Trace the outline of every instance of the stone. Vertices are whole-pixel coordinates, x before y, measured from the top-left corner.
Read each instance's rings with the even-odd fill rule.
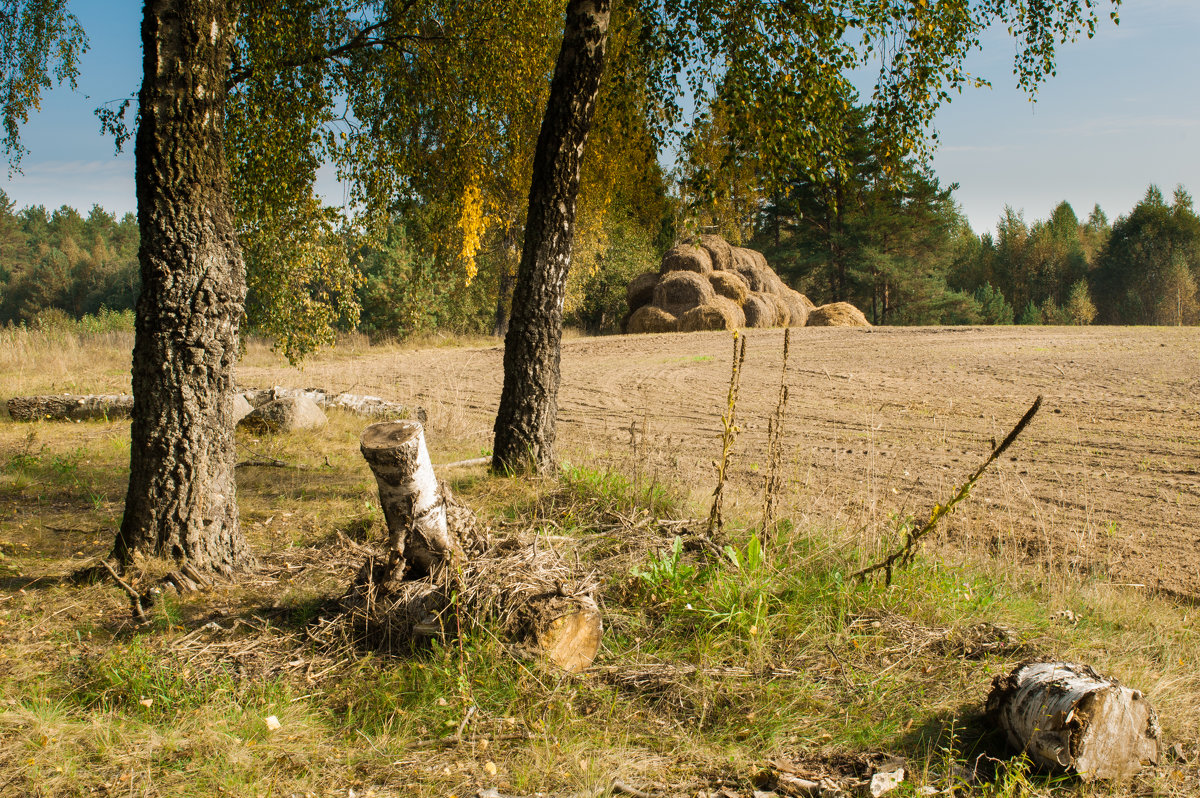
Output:
[[[326,415],[312,398],[305,396],[293,396],[273,400],[255,409],[241,420],[240,425],[253,432],[277,434],[321,427],[327,423]]]
[[[244,418],[254,411],[254,407],[244,393],[238,393],[234,395],[233,406],[233,417],[235,426],[239,424]]]

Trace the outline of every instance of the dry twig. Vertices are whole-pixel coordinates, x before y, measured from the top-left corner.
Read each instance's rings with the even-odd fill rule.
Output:
[[[1039,395],[1033,404],[1003,441],[994,448],[990,456],[959,488],[955,495],[944,505],[936,504],[931,513],[929,520],[916,531],[909,530],[901,547],[881,561],[856,572],[852,578],[860,582],[873,573],[880,571],[885,571],[885,584],[891,584],[894,569],[911,564],[920,541],[937,527],[938,522],[960,502],[968,496],[970,490],[986,470],[1017,438],[1029,425],[1041,406],[1042,396]]]

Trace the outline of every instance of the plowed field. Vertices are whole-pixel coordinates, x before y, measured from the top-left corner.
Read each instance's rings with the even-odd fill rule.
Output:
[[[1041,414],[944,528],[944,542],[1055,566],[1062,572],[1200,600],[1200,330],[1184,328],[992,328],[793,329],[788,375],[790,400],[786,423],[787,501],[792,511],[814,522],[881,530],[893,515],[923,515],[975,469],[1038,395],[1045,396]],[[695,333],[574,339],[564,343],[559,418],[560,454],[616,460],[702,495],[710,489],[729,374],[730,334]],[[452,430],[488,447],[502,380],[502,349],[496,347],[330,357],[297,373],[281,369],[241,369],[238,380],[253,387],[286,384],[374,394],[427,407],[431,434]],[[750,331],[739,408],[740,425],[734,483],[749,514],[765,462],[766,420],[775,407],[781,364],[783,330]]]

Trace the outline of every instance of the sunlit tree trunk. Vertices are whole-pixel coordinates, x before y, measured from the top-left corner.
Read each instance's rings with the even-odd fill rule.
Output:
[[[134,396],[131,467],[124,517],[112,554],[124,563],[139,555],[162,555],[189,562],[199,569],[229,572],[249,565],[252,558],[239,525],[234,478],[233,370],[245,295],[245,272],[232,221],[223,137],[226,84],[235,17],[229,3],[219,0],[146,0],[142,28],[144,72],[135,154],[142,288],[137,304],[132,379]]]
[[[612,0],[568,0],[564,34],[535,154],[524,245],[513,297],[511,319],[505,343],[504,382],[495,428],[492,469],[505,472],[543,471],[552,466],[560,372],[560,342],[567,273],[570,264],[581,161],[594,114],[596,98],[603,70]]]

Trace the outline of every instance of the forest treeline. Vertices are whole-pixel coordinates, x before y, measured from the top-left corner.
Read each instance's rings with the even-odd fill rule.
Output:
[[[665,247],[698,228],[719,230],[736,242],[762,249],[786,281],[819,303],[843,300],[856,304],[875,324],[1120,324],[1187,325],[1200,323],[1200,223],[1190,195],[1180,186],[1169,199],[1153,185],[1131,211],[1112,222],[1097,205],[1083,219],[1064,201],[1044,220],[1029,221],[1009,207],[993,232],[974,235],[953,199],[953,187],[943,187],[928,169],[911,166],[903,175],[882,175],[865,158],[861,168],[828,181],[798,181],[775,198],[738,190],[755,182],[746,176],[727,175],[727,190],[711,190],[690,226],[674,221],[686,211],[697,168],[683,168],[677,199],[664,186],[630,195],[618,179],[605,183],[605,202],[583,203],[585,213],[565,308],[566,322],[595,333],[615,332],[625,311],[625,286],[634,275],[655,267]],[[501,324],[519,245],[517,225],[501,226],[479,236],[470,277],[463,270],[461,252],[449,253],[435,221],[447,211],[413,206],[397,217],[377,243],[350,253],[349,262],[357,264],[360,314],[355,328],[374,335],[402,338],[438,331],[490,334]],[[95,205],[86,216],[72,208],[17,207],[0,191],[0,324],[45,324],[48,320],[131,310],[138,294],[138,226],[132,213],[119,218]],[[250,305],[251,328],[265,325]],[[650,183],[660,175],[652,169],[639,174]]]

